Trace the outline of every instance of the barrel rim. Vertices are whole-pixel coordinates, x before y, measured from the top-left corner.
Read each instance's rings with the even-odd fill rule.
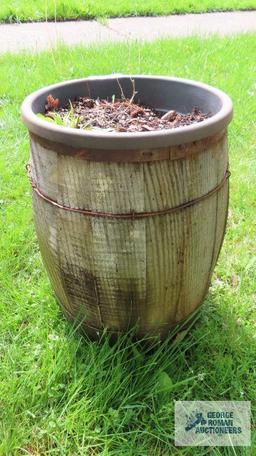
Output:
[[[216,88],[201,82],[180,78],[160,76],[142,75],[117,75],[113,74],[104,76],[93,76],[86,78],[74,79],[43,87],[27,96],[23,102],[21,109],[22,119],[24,123],[28,128],[30,132],[48,140],[72,146],[77,148],[84,147],[111,150],[126,150],[133,149],[165,147],[192,142],[212,136],[225,128],[231,120],[233,112],[232,102],[229,96],[222,91]],[[98,80],[107,80],[113,78],[121,80],[123,78],[159,80],[169,82],[177,82],[181,84],[189,85],[203,91],[207,91],[219,99],[221,107],[218,112],[202,122],[186,126],[182,126],[174,129],[142,132],[120,132],[88,131],[65,127],[50,123],[39,118],[33,111],[33,104],[38,98],[43,96],[47,97],[51,91],[58,89],[63,89],[68,86]]]

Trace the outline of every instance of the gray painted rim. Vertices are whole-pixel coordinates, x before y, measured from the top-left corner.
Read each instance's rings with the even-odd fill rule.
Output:
[[[48,140],[78,148],[123,150],[136,149],[148,149],[173,146],[195,141],[211,136],[225,129],[232,118],[233,111],[231,98],[222,91],[206,84],[186,79],[179,78],[145,75],[127,75],[113,74],[105,76],[97,76],[67,81],[47,86],[30,94],[24,101],[21,108],[22,118],[24,124],[28,127],[29,131]],[[219,106],[218,110],[209,118],[199,123],[168,130],[130,133],[95,131],[87,131],[55,125],[39,118],[33,107],[39,99],[46,98],[51,92],[63,93],[74,86],[78,87],[90,83],[96,82],[104,83],[118,79],[122,84],[122,80],[126,80],[131,78],[140,83],[160,84],[166,84],[167,88],[173,84],[178,87],[180,92],[187,86],[197,94],[210,99],[214,97]],[[169,109],[173,109],[171,105]]]

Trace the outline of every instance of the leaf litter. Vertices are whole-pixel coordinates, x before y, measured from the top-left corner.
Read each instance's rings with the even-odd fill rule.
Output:
[[[130,99],[124,97],[122,90],[121,93],[121,98],[116,98],[114,94],[111,100],[98,98],[94,99],[90,97],[78,97],[62,106],[60,104],[59,99],[55,98],[51,95],[48,96],[46,101],[44,117],[48,120],[60,125],[67,126],[73,128],[88,130],[102,130],[110,132],[142,132],[171,129],[201,122],[210,117],[209,113],[205,114],[196,106],[188,113],[184,114],[172,109],[165,113],[159,112],[151,107],[145,106],[134,102],[135,91]]]

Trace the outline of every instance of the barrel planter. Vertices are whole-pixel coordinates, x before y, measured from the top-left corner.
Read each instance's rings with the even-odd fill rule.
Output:
[[[105,330],[120,334],[135,326],[137,336],[141,337],[147,334],[165,336],[171,328],[186,319],[204,301],[223,240],[226,225],[228,204],[228,167],[227,126],[232,116],[232,103],[226,94],[205,84],[182,79],[154,76],[118,76],[113,75],[68,81],[43,88],[27,97],[22,106],[22,118],[29,130],[31,155],[28,170],[33,189],[33,207],[36,230],[42,257],[57,298],[68,319],[80,322],[80,328],[96,338]],[[185,113],[197,106],[205,113],[213,115],[200,123],[168,130],[133,133],[116,133],[79,130],[56,125],[43,120],[35,114],[44,111],[46,97],[51,94],[63,103],[78,96],[88,96],[95,98],[120,97],[120,84],[127,98],[132,95],[131,77],[134,81],[140,102],[163,112],[172,109]]]

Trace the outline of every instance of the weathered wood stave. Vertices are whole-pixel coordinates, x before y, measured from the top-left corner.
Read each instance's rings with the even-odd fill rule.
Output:
[[[71,319],[82,320],[84,329],[96,335],[106,328],[112,331],[125,331],[136,324],[138,337],[147,333],[164,335],[174,325],[183,320],[201,304],[208,290],[211,277],[222,243],[226,224],[228,201],[228,181],[224,178],[228,165],[227,142],[225,131],[215,136],[188,144],[184,147],[176,146],[134,154],[133,160],[129,161],[127,152],[112,155],[110,150],[108,161],[100,161],[100,156],[93,151],[74,149],[31,135],[31,171],[33,181],[41,193],[65,207],[83,209],[101,213],[132,214],[128,219],[111,218],[68,211],[55,206],[33,191],[33,204],[36,229],[42,256],[56,295],[65,312]],[[150,215],[149,213],[176,207],[188,201],[198,199],[192,206],[164,215]],[[205,199],[200,199],[221,184],[220,188]],[[136,213],[148,213],[146,217],[136,218]]]

